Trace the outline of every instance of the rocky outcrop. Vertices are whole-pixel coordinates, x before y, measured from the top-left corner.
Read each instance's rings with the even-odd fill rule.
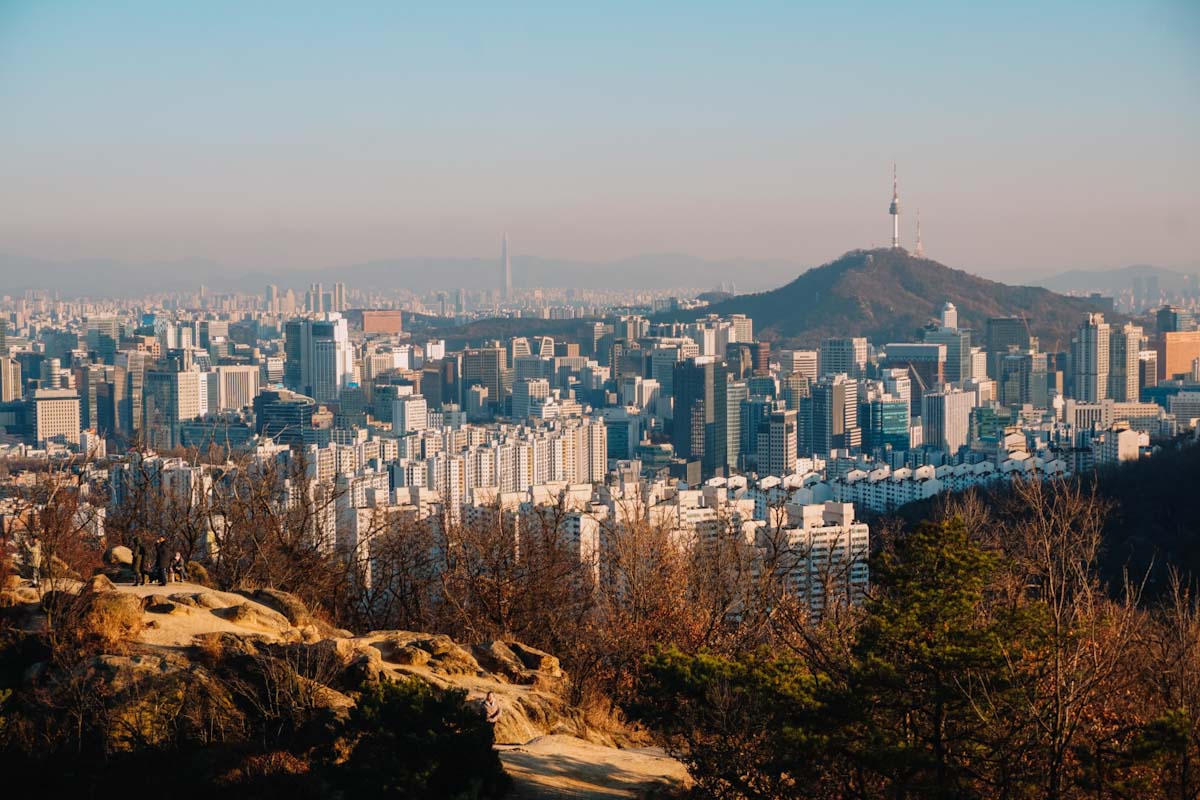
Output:
[[[283,615],[290,625],[297,627],[308,625],[314,621],[308,609],[301,600],[294,595],[279,590],[269,589],[239,590],[239,594],[256,601]]]
[[[116,585],[102,574],[76,586],[100,628],[108,631],[114,647],[91,665],[115,692],[140,692],[139,697],[201,692],[197,702],[227,704],[209,670],[237,664],[252,672],[266,663],[285,665],[295,674],[308,703],[341,714],[354,703],[354,694],[373,681],[419,679],[437,687],[465,691],[468,701],[481,704],[487,691],[495,692],[503,710],[495,729],[498,742],[522,743],[543,735],[564,735],[602,744],[612,744],[608,734],[589,725],[581,713],[566,700],[568,679],[555,656],[512,640],[462,644],[445,635],[408,631],[378,631],[358,636],[321,624],[294,595],[265,589],[228,593],[188,584],[160,587]],[[12,603],[28,599],[30,616],[39,614],[36,593],[23,587],[6,591]],[[39,623],[30,618],[30,630]]]
[[[104,558],[104,562],[111,566],[119,566],[131,567],[133,560],[132,552],[130,548],[122,545],[118,545],[109,548],[105,553]]]

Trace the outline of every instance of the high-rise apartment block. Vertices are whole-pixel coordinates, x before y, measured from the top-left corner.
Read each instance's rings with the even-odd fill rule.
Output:
[[[1101,313],[1090,313],[1072,339],[1073,397],[1080,402],[1094,403],[1108,397],[1110,368],[1110,327]]]

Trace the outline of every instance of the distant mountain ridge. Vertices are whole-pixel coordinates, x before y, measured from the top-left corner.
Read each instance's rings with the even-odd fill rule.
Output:
[[[1149,265],[1132,265],[1112,270],[1071,270],[1049,277],[1038,284],[1059,292],[1099,292],[1107,295],[1111,295],[1122,291],[1131,290],[1135,279],[1148,277],[1157,279],[1160,289],[1164,291],[1174,291],[1185,287],[1190,279],[1192,287],[1200,283],[1200,277],[1194,269],[1190,272],[1175,270]]]
[[[877,343],[913,340],[927,323],[935,319],[946,300],[957,306],[960,327],[975,329],[981,342],[988,317],[1025,315],[1033,334],[1040,337],[1044,349],[1065,348],[1084,314],[1098,309],[1086,299],[1062,296],[1042,287],[1012,286],[982,278],[899,249],[852,250],[834,261],[805,272],[783,287],[763,293],[742,295],[687,314],[664,315],[660,318],[689,319],[708,313],[724,314],[741,313],[753,317],[756,334],[784,345],[811,347],[830,336],[865,336]]]
[[[144,262],[121,262],[103,258],[57,261],[0,252],[0,294],[35,289],[58,291],[71,296],[107,297],[142,293],[195,290],[202,282],[214,293],[233,290],[259,292],[267,282],[298,289],[313,281],[343,281],[354,288],[386,290],[401,287],[420,293],[436,290],[500,288],[500,253],[493,258],[411,257],[382,259],[347,265],[316,268],[246,267],[199,259]],[[709,260],[682,254],[659,253],[638,255],[602,262],[518,255],[512,257],[514,284],[517,288],[642,289],[655,290],[716,288],[726,283],[742,291],[769,288],[803,268],[799,263],[752,259]]]

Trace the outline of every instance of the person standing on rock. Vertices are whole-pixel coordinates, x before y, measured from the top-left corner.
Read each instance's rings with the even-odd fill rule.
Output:
[[[161,586],[168,586],[169,578],[168,572],[170,563],[170,549],[165,536],[159,536],[156,542],[155,551],[155,572]]]
[[[132,555],[132,566],[134,585],[139,586],[145,582],[145,565],[146,549],[140,537],[135,537],[131,551]]]
[[[498,722],[501,716],[502,711],[500,703],[492,691],[487,691],[483,705],[483,709],[486,721],[494,727]]]
[[[32,573],[32,585],[35,589],[40,587],[40,580],[42,565],[42,547],[40,539],[36,534],[33,534],[29,546],[29,563]]]

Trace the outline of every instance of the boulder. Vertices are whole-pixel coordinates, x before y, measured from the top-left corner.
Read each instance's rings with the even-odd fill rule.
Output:
[[[299,640],[275,645],[268,648],[270,653],[291,663],[324,670],[338,671],[355,659],[365,654],[379,661],[379,652],[372,648],[360,649],[353,641],[334,639],[320,639],[311,643],[306,643]]]
[[[131,566],[133,561],[132,552],[130,548],[122,545],[117,545],[108,549],[105,553],[104,558],[105,563],[112,566]]]
[[[213,592],[202,592],[191,595],[197,607],[211,610],[220,609],[228,607],[230,603],[224,601],[221,596]]]
[[[387,660],[396,664],[419,667],[427,665],[433,657],[427,651],[412,645],[406,645],[392,651]]]
[[[558,658],[538,649],[514,641],[507,643],[518,659],[529,669],[549,674],[555,678],[563,675]]]
[[[445,675],[475,675],[482,672],[479,664],[476,660],[467,650],[455,643],[447,636],[440,635],[427,639],[415,642],[417,647],[430,653],[432,657],[427,665],[430,670]]]
[[[312,616],[303,602],[293,594],[275,589],[264,588],[249,592],[243,591],[239,593],[267,606],[283,615],[292,626],[298,627],[312,623]]]
[[[237,634],[229,632],[203,634],[193,640],[198,648],[223,656],[249,658],[261,656],[266,650],[267,644],[261,637],[253,635]]]
[[[532,680],[530,672],[507,644],[501,641],[494,640],[472,645],[471,650],[478,663],[482,668],[510,681],[516,683],[524,683]]]
[[[283,615],[264,607],[246,603],[213,610],[214,614],[236,625],[244,627],[255,627],[269,630],[279,633],[290,630],[291,626]]]
[[[81,593],[88,594],[100,594],[116,592],[117,590],[115,585],[105,574],[97,574],[85,582],[81,589]]]
[[[368,648],[369,652],[360,650],[361,654],[350,662],[342,673],[342,681],[352,689],[359,689],[366,684],[375,683],[386,677],[387,673],[384,665],[373,648]],[[369,653],[375,653],[374,657]]]
[[[181,614],[186,613],[186,606],[158,596],[153,596],[153,602],[146,606],[146,611],[150,613],[161,614]]]
[[[420,667],[428,664],[433,657],[428,651],[414,645],[411,639],[395,635],[390,635],[371,643],[370,648],[379,653],[383,661],[395,664]]]

